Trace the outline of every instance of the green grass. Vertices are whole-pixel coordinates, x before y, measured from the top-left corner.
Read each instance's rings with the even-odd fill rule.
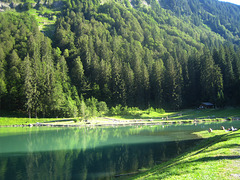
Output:
[[[226,132],[221,130],[217,130],[212,133],[205,131],[198,133],[200,137],[201,136],[206,139],[202,141],[198,145],[188,152],[178,157],[167,162],[157,166],[146,172],[135,177],[130,178],[133,179],[176,179],[180,180],[191,179],[203,179],[201,180],[210,179],[235,179],[235,176],[240,176],[239,165],[240,167],[240,148],[240,131],[232,132]]]
[[[207,109],[197,110],[199,109],[194,110],[190,109],[191,110],[185,110],[178,112],[179,115],[176,114],[177,116],[171,118],[178,119],[187,119],[204,118],[221,118],[236,117],[240,117],[240,110],[239,106],[238,108],[227,107],[229,108],[219,109]]]
[[[155,112],[151,112],[143,110],[137,110],[139,111],[130,112],[130,114],[124,115],[116,115],[110,116],[110,117],[118,119],[159,119],[166,118],[172,116],[176,114],[176,112],[169,112],[161,113]]]
[[[57,14],[60,12],[58,11],[54,11],[50,9],[45,8],[43,9],[45,10],[41,11],[35,9],[31,9],[28,11],[29,15],[30,15],[34,16],[37,21],[39,26],[39,30],[42,31],[47,32],[53,30],[55,22],[56,22],[56,15],[55,17],[54,15],[55,19],[52,19],[52,20],[45,16],[39,14],[46,14],[44,13],[53,14]]]
[[[23,118],[11,117],[0,117],[0,126],[5,126],[20,125],[24,125],[33,124],[38,122],[41,123],[50,121],[59,120],[59,118],[29,118],[31,119],[27,118]]]
[[[179,123],[194,122],[196,118],[199,122],[203,121],[205,122],[209,122],[217,120],[225,120],[229,118],[240,118],[240,108],[227,108],[225,109],[219,109],[197,110],[185,110],[177,112],[170,112],[160,113],[152,111],[152,112],[148,111],[138,110],[131,112],[127,115],[122,115],[108,116],[105,118],[92,118],[88,120],[93,124],[109,124],[113,123],[113,119],[121,122],[127,124],[130,120],[132,124],[134,120],[143,123],[163,123],[161,122],[170,123]],[[0,126],[30,124],[38,122],[42,123],[43,122],[57,120],[57,118],[47,119],[24,118],[23,114],[16,112],[12,113],[0,111],[1,116],[0,119]],[[16,118],[20,116],[22,118]],[[108,117],[111,120],[107,120]]]
[[[37,21],[39,30],[45,34],[47,36],[51,38],[54,34],[55,27],[55,23],[57,19],[57,16],[62,12],[58,11],[44,7],[42,10],[39,10],[32,8],[31,9],[27,11],[22,11],[25,12],[26,12],[31,16],[33,16],[36,20]],[[3,12],[6,13],[19,14],[23,12],[17,12],[16,10],[11,10],[13,9]],[[52,18],[49,18],[50,17]]]
[[[226,119],[230,117],[233,118],[239,117],[240,119],[240,108],[226,108],[222,109],[204,109],[200,110],[196,109],[188,109],[175,112],[168,112],[162,113],[154,112],[150,112],[142,110],[131,112],[127,115],[119,115],[111,116],[112,118],[121,119],[159,119],[178,120],[185,120],[192,119],[190,120],[199,119],[203,119],[207,120],[216,119],[222,120],[220,119]]]

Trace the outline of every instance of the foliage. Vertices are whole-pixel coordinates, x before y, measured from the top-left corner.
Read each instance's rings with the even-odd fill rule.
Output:
[[[235,17],[240,12],[236,6],[230,5],[225,6],[221,3],[211,0],[212,5],[204,0],[203,4],[207,5],[208,9],[195,0],[187,1],[167,1],[161,0],[159,4],[156,0],[138,1],[99,1],[72,0],[63,4],[61,11],[55,12],[53,1],[46,1],[46,5],[39,5],[26,12],[5,12],[0,14],[0,108],[7,110],[24,110],[30,116],[55,117],[74,117],[81,116],[85,119],[91,116],[101,116],[108,112],[108,106],[111,114],[130,114],[130,107],[137,107],[143,109],[150,107],[149,113],[155,111],[159,113],[164,113],[164,109],[178,110],[182,108],[197,106],[202,102],[213,102],[218,108],[227,105],[239,105],[240,77],[240,50],[238,44],[239,27],[236,22],[236,18],[231,16],[222,16],[217,8],[221,8],[227,14],[227,8],[233,10]],[[47,18],[50,24],[51,40],[39,31],[38,20],[36,20],[36,14],[44,16],[44,22]],[[199,11],[196,7],[195,2],[200,5]],[[182,9],[179,9],[177,2],[181,4]],[[227,24],[233,23],[232,28]]]

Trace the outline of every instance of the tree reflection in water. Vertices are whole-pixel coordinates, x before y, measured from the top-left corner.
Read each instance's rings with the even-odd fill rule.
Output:
[[[33,129],[26,133],[0,137],[1,148],[0,149],[0,179],[111,179],[117,174],[135,172],[142,168],[146,168],[151,167],[155,164],[169,159],[181,153],[187,148],[193,144],[197,140],[187,140],[183,141],[179,140],[181,133],[171,129],[167,131],[161,126],[157,126],[151,127],[148,126],[144,127],[133,127],[111,128],[76,128],[54,129]]]

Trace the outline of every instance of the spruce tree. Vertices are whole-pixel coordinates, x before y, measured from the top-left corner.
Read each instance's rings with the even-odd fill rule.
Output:
[[[1,47],[0,49],[0,110],[1,108],[1,100],[4,95],[6,95],[7,91],[6,78],[5,73],[6,63],[5,58],[5,54],[2,49]]]
[[[22,104],[22,90],[21,92],[22,84],[22,79],[21,64],[21,60],[15,50],[14,49],[10,55],[8,67],[9,67],[8,74],[8,93],[9,91],[8,107],[11,109],[18,109]]]
[[[73,60],[71,72],[72,81],[75,86],[76,86],[79,93],[81,92],[83,87],[84,87],[84,70],[83,65],[81,61],[80,56],[77,57],[77,58]]]
[[[25,104],[27,108],[27,113],[28,111],[29,118],[31,118],[32,108],[33,110],[34,104],[34,79],[32,69],[32,65],[28,54],[24,59],[23,63],[24,75],[24,91],[26,100]]]
[[[151,86],[152,98],[155,105],[155,106],[160,107],[163,105],[163,89],[164,71],[164,65],[162,60],[160,59],[156,61],[155,62],[153,65],[153,71],[152,75]]]

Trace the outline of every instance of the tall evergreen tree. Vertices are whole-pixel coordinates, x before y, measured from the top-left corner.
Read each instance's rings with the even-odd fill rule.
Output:
[[[1,108],[1,100],[4,95],[6,95],[7,91],[6,79],[5,72],[6,64],[5,57],[5,53],[4,53],[2,48],[0,48],[0,110]]]
[[[186,101],[188,102],[188,106],[198,106],[201,101],[201,85],[200,81],[201,71],[200,66],[201,68],[200,54],[197,52],[195,52],[194,55],[190,56],[188,60],[188,64],[189,80],[189,86],[186,91],[187,91],[188,96],[186,96]]]
[[[24,75],[24,91],[26,99],[25,105],[26,105],[29,116],[29,118],[31,118],[32,108],[33,110],[34,104],[34,83],[33,77],[32,66],[30,59],[28,54],[24,59],[23,63]]]
[[[218,65],[215,65],[212,57],[209,51],[207,50],[205,50],[204,54],[201,59],[201,81],[200,79],[201,84],[201,88],[202,92],[201,93],[202,101],[209,101],[216,102],[218,93],[219,92],[223,91],[223,82],[221,70]]]
[[[84,74],[84,70],[83,65],[81,61],[80,56],[77,57],[77,58],[73,60],[71,72],[72,81],[73,83],[77,88],[79,93],[83,90],[80,89],[83,88],[85,86],[84,77],[85,79]]]
[[[22,90],[21,92],[22,84],[22,79],[21,74],[22,76],[21,67],[21,60],[15,50],[13,50],[11,54],[10,53],[8,68],[9,66],[8,75],[8,85],[9,99],[8,104],[9,108],[17,109],[18,107],[22,105]]]
[[[163,105],[163,89],[164,71],[164,65],[162,60],[160,59],[156,61],[153,66],[153,71],[151,84],[152,98],[154,102],[155,106],[160,107]]]
[[[122,70],[123,78],[125,83],[127,99],[127,104],[130,106],[134,106],[134,95],[135,91],[134,86],[134,73],[129,63],[124,63],[123,66]]]
[[[142,84],[143,88],[142,86],[143,89],[144,101],[143,107],[147,108],[148,106],[149,108],[150,102],[150,83],[148,70],[146,65],[145,64],[144,62],[142,65],[142,80],[143,78]]]
[[[223,76],[224,84],[224,93],[226,94],[225,97],[228,100],[226,101],[232,102],[230,101],[234,102],[235,100],[234,96],[235,82],[236,82],[235,77],[233,70],[232,64],[234,60],[236,57],[236,55],[233,49],[230,47],[231,48],[226,48],[226,64],[224,70]]]
[[[122,66],[120,62],[114,57],[113,56],[112,63],[112,99],[114,103],[113,105],[121,104],[126,105],[126,96],[125,83],[122,78],[121,74],[122,70]]]
[[[173,109],[179,109],[182,103],[181,85],[181,77],[182,79],[181,69],[176,69],[179,68],[180,68],[178,63],[177,63],[176,62],[174,63],[174,60],[172,56],[168,55],[168,57],[166,61],[165,82],[164,91],[165,103],[168,104],[169,107]]]

